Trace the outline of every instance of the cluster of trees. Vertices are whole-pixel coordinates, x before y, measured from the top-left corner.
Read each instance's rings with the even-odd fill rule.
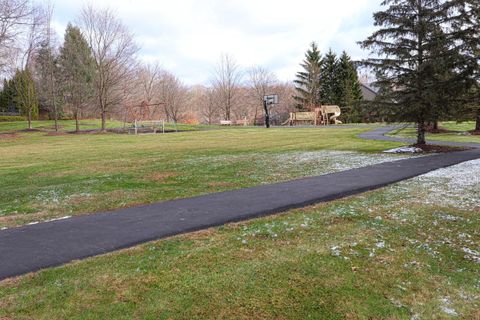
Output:
[[[417,144],[424,144],[427,125],[446,119],[461,120],[476,118],[476,130],[480,130],[480,31],[480,2],[476,0],[384,0],[386,9],[374,14],[375,24],[379,29],[361,43],[362,47],[370,50],[376,57],[363,61],[365,65],[374,71],[377,79],[376,83],[380,90],[376,105],[376,112],[381,113],[389,120],[415,122],[417,126]]]
[[[6,79],[0,94],[0,111],[8,111],[13,107],[26,116],[31,128],[31,120],[40,113],[55,120],[55,129],[58,130],[57,120],[63,118],[75,118],[79,130],[79,119],[83,117],[100,117],[102,121],[101,130],[105,131],[107,118],[121,119],[126,122],[135,119],[164,119],[175,122],[181,121],[215,123],[222,119],[258,119],[261,115],[263,95],[274,92],[282,95],[282,104],[276,107],[276,112],[288,112],[292,102],[292,85],[279,82],[273,73],[261,67],[253,67],[247,70],[241,70],[232,56],[222,55],[215,69],[209,86],[186,86],[178,77],[154,64],[143,64],[137,57],[138,47],[132,34],[110,9],[99,9],[89,5],[82,9],[78,18],[78,25],[68,24],[61,44],[50,28],[53,8],[37,6],[30,0],[0,0],[0,72]]]
[[[362,99],[362,94],[357,72],[356,68],[349,55],[344,51],[339,57],[330,50],[323,58],[316,44],[312,43],[305,55],[305,59],[301,65],[303,70],[297,73],[294,81],[296,92],[294,98],[297,103],[296,106],[298,110],[308,110],[320,105],[339,105],[342,109],[344,119],[349,122],[361,121],[357,106]]]

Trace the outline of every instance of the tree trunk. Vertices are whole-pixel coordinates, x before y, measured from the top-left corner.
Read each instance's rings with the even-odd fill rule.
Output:
[[[76,129],[76,133],[80,132],[79,131],[79,120],[78,109],[77,109],[74,114],[75,120]]]
[[[477,111],[476,118],[475,132],[476,131],[480,131],[480,107]]]
[[[58,115],[57,108],[55,102],[56,101],[53,101],[54,117],[54,123],[55,131],[58,132]],[[54,98],[55,100],[55,97]]]
[[[419,145],[426,144],[425,135],[426,128],[425,127],[425,122],[423,121],[418,121],[417,126],[417,144]]]
[[[31,124],[32,120],[31,111],[28,112],[28,118],[27,116],[28,120],[28,129],[32,129],[32,122]]]
[[[438,130],[438,121],[434,121],[433,124],[433,130],[436,131]]]
[[[106,111],[103,110],[101,114],[101,132],[104,133],[106,132]]]

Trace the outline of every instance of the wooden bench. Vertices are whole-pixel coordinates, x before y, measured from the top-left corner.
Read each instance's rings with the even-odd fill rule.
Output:
[[[318,113],[316,112],[292,112],[294,113],[290,113],[290,117],[287,121],[286,123],[289,123],[291,126],[300,122],[310,122],[315,125],[317,125]]]
[[[221,120],[220,123],[220,125],[226,125],[230,126],[232,125],[232,121],[230,120]]]

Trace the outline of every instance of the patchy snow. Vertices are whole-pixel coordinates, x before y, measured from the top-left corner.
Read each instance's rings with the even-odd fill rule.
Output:
[[[469,260],[471,260],[477,263],[480,263],[480,252],[475,250],[473,250],[467,247],[463,247],[462,250],[462,251],[467,254],[464,257]]]
[[[419,201],[423,203],[440,205],[448,207],[450,206],[467,210],[480,208],[480,159],[477,159],[434,171],[425,174],[400,183],[395,187],[401,193],[403,188],[407,189],[415,188],[414,200]],[[447,214],[440,213],[439,218],[453,222],[461,219]]]
[[[396,148],[383,151],[385,153],[392,153],[396,154],[401,153],[421,153],[424,151],[420,148],[414,147],[398,147],[400,148]]]
[[[277,153],[251,153],[233,154],[210,156],[193,156],[183,161],[182,165],[190,167],[198,167],[203,169],[206,163],[211,168],[220,170],[233,165],[237,165],[243,168],[239,170],[238,174],[256,181],[258,184],[267,184],[275,182],[284,181],[307,176],[315,176],[337,172],[376,164],[380,163],[405,159],[421,155],[379,154],[372,154],[349,151],[318,150],[320,151],[296,151]]]

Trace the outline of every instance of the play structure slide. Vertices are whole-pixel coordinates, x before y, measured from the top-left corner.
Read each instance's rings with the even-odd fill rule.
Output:
[[[296,112],[290,113],[290,118],[281,125],[285,125],[287,124],[292,125],[306,123],[310,123],[314,125],[320,124],[327,125],[332,123],[337,124],[343,124],[338,118],[341,114],[341,110],[339,106],[335,105],[326,105],[324,106],[316,107],[313,112]]]

